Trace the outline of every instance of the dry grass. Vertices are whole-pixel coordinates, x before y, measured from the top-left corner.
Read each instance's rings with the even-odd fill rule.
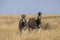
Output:
[[[18,24],[21,17],[18,15],[3,15],[1,16],[0,17],[0,40],[60,40],[60,15],[51,15],[53,16],[49,15],[48,16],[46,15],[42,15],[42,26],[40,30],[35,30],[29,33],[28,30],[24,31],[24,29],[22,34],[20,34]],[[36,16],[32,15],[28,16],[27,14],[27,17],[26,17],[28,21],[30,19],[28,18],[35,17],[37,16],[35,15]],[[48,25],[47,29],[45,29],[46,24],[48,24]],[[49,27],[49,28],[48,29],[48,27]]]

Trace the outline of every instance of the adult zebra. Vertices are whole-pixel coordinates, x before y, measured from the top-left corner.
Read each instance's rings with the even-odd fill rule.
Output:
[[[28,22],[29,30],[29,32],[31,28],[32,30],[35,29],[39,29],[41,24],[41,12],[39,12],[37,18],[38,19],[32,18],[31,17],[29,21]]]
[[[19,22],[19,27],[21,33],[23,28],[27,28],[27,24],[26,15],[24,14],[22,15],[21,16],[21,20]]]

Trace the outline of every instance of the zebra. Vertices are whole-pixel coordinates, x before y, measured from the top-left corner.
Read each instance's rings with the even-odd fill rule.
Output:
[[[21,16],[21,20],[19,22],[19,29],[21,33],[22,31],[22,29],[27,28],[27,24],[26,15],[24,14],[22,15]]]
[[[32,30],[35,29],[39,29],[41,24],[41,14],[43,13],[39,12],[37,18],[38,19],[32,18],[30,18],[28,22],[29,30],[29,32],[31,28]]]

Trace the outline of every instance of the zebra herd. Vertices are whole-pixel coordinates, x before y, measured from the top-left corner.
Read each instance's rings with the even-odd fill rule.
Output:
[[[24,28],[28,28],[29,32],[32,28],[32,30],[37,29],[39,29],[41,24],[41,14],[43,13],[39,12],[37,18],[36,19],[34,18],[30,18],[27,22],[26,17],[27,16],[23,14],[22,16],[21,14],[21,20],[19,22],[19,27],[21,33]]]

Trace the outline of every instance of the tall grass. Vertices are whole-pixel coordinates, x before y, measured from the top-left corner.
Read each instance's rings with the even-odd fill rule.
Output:
[[[58,16],[42,16],[42,21],[41,19],[42,24],[41,22],[41,28],[38,30],[34,30],[30,32],[29,33],[27,29],[26,32],[24,29],[21,35],[19,29],[19,24],[18,26],[19,22],[19,21],[21,17],[18,15],[11,15],[9,16],[0,16],[0,40],[60,40],[60,17]],[[28,21],[31,17],[35,17],[36,19],[36,16],[28,16],[26,17]]]

